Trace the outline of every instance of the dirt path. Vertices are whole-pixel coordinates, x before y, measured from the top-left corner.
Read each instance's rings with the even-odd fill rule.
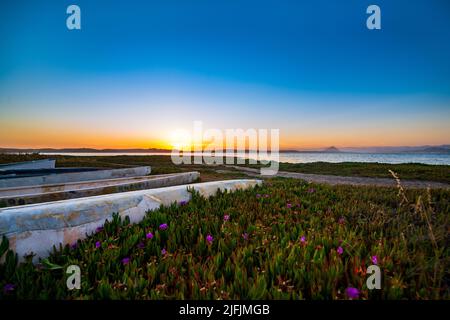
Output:
[[[283,171],[279,171],[276,176],[281,177],[300,179],[310,182],[317,183],[322,183],[334,185],[360,185],[383,186],[391,187],[396,186],[396,182],[394,179],[382,178],[360,177],[342,176],[329,175],[310,174],[291,172]],[[402,185],[407,188],[444,188],[446,189],[450,188],[449,184],[433,181],[411,180],[401,180]],[[257,176],[261,177],[259,169],[257,169],[239,166],[227,166],[251,176]]]

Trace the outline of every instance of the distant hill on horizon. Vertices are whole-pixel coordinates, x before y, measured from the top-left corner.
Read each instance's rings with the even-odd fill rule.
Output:
[[[339,149],[333,146],[330,147],[325,149],[324,148],[324,152],[334,152],[338,153],[336,152],[341,152]]]

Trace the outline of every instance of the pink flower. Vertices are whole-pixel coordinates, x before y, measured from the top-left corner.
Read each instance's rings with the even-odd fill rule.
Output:
[[[244,240],[248,240],[249,237],[248,233],[243,233],[242,236]]]
[[[223,220],[225,221],[229,221],[230,217],[229,215],[224,215]]]
[[[160,225],[159,228],[161,230],[166,230],[168,227],[167,223],[164,223]]]
[[[211,244],[212,243],[214,239],[212,235],[208,234],[206,237],[206,242],[207,240],[208,244]]]
[[[6,294],[11,292],[14,291],[15,287],[15,285],[10,283],[8,283],[4,285],[3,290],[5,294],[6,292]]]
[[[350,287],[346,289],[346,293],[349,298],[352,299],[358,299],[360,294],[360,291],[358,289],[351,287]]]
[[[344,254],[343,253],[343,249],[340,245],[337,249],[337,253],[340,255]]]
[[[166,255],[167,253],[166,249],[164,247],[161,251],[162,256],[163,255]]]
[[[338,221],[338,223],[342,225],[343,224],[345,223],[345,218],[344,217],[340,217]]]
[[[300,238],[300,242],[303,244],[306,243],[306,239],[305,236],[303,236]]]
[[[150,232],[146,234],[146,238],[148,239],[152,239],[153,238],[153,234]]]
[[[371,257],[371,260],[374,265],[377,265],[378,263],[378,259],[376,255],[375,255]]]

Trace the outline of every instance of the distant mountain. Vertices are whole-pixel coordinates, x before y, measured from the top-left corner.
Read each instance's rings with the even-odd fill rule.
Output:
[[[342,152],[339,149],[333,146],[332,146],[330,147],[329,147],[323,150],[323,152],[334,153]]]

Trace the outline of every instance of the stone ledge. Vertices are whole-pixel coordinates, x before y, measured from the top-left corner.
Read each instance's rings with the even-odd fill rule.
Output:
[[[195,182],[201,175],[197,172],[185,172],[180,173],[138,177],[87,181],[83,182],[31,187],[26,187],[0,190],[0,208],[2,205],[9,207],[13,206],[40,203],[93,196],[106,194],[164,187],[186,184]]]
[[[53,184],[75,182],[87,181],[104,179],[128,177],[144,176],[151,173],[151,168],[147,165],[142,167],[138,167],[118,169],[98,170],[82,172],[63,173],[29,177],[2,179],[0,181],[0,188],[11,188],[29,186]]]
[[[20,258],[33,252],[35,262],[40,257],[46,257],[53,246],[70,244],[91,234],[107,220],[111,220],[113,213],[117,213],[122,217],[129,216],[131,222],[136,223],[143,219],[147,211],[158,209],[162,205],[169,205],[175,202],[188,201],[192,198],[188,188],[192,188],[204,196],[208,197],[215,194],[218,189],[231,191],[251,188],[262,183],[262,180],[239,180],[217,181],[128,192],[83,198],[66,200],[47,203],[8,208],[0,210],[0,236],[5,235],[9,238],[11,248],[18,254]]]

